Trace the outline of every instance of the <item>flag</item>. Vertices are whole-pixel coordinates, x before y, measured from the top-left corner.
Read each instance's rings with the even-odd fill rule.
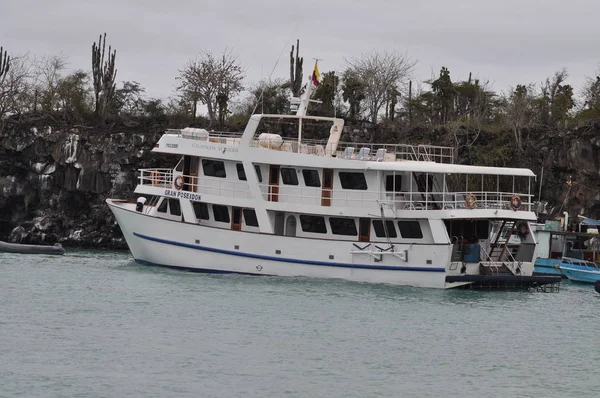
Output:
[[[318,87],[320,83],[319,81],[320,77],[320,73],[318,69],[317,63],[315,63],[314,71],[313,72],[312,77],[312,81],[315,86]]]

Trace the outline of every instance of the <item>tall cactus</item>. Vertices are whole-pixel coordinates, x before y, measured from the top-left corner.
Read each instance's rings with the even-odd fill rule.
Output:
[[[107,105],[112,98],[116,87],[115,81],[117,70],[115,69],[116,49],[114,51],[109,45],[108,59],[105,61],[106,32],[104,36],[100,35],[98,43],[94,42],[92,48],[92,64],[93,82],[95,93],[95,102],[96,104],[95,111],[103,122],[106,112]]]
[[[300,95],[302,84],[302,73],[303,58],[299,58],[299,40],[298,38],[296,48],[296,54],[294,58],[294,48],[293,44],[290,54],[290,88],[294,97],[299,97]]]
[[[9,70],[10,66],[10,56],[6,53],[8,52],[2,48],[4,47],[0,47],[0,82],[3,82],[2,81],[7,74]]]

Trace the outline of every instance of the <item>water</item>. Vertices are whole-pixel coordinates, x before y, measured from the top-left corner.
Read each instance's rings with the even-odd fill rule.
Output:
[[[592,287],[563,283],[560,293],[447,291],[296,278],[278,278],[195,274],[136,265],[128,253],[72,251],[62,257],[0,254],[0,397],[400,397],[597,397],[600,385],[596,372],[600,361],[598,334],[600,296]]]

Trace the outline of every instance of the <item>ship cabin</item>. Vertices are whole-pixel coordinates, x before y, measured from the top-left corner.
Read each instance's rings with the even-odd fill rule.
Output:
[[[536,176],[528,169],[471,166],[455,164],[454,148],[428,145],[356,143],[340,141],[344,123],[342,119],[289,115],[253,115],[243,133],[224,133],[192,128],[167,130],[152,151],[174,155],[174,169],[141,169],[136,193],[149,197],[142,210],[149,215],[175,221],[246,232],[305,238],[378,243],[443,244],[485,240],[491,245],[494,224],[504,230],[520,222],[535,221],[532,205],[531,182]],[[327,122],[324,138],[319,140],[317,128],[309,129],[319,122]],[[525,252],[533,254],[534,239],[530,236],[521,246],[530,246]],[[280,124],[276,127],[264,121],[272,119]],[[521,260],[531,261],[526,253]]]

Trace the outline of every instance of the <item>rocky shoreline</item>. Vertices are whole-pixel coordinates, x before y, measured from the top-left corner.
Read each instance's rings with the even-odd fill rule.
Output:
[[[177,159],[150,152],[162,133],[162,128],[150,128],[145,132],[123,130],[113,132],[79,127],[57,128],[42,126],[14,124],[5,126],[0,134],[0,239],[32,244],[49,244],[60,243],[64,246],[87,248],[128,249],[117,223],[104,200],[109,197],[134,199],[138,168],[161,167],[173,167]],[[572,214],[587,214],[593,217],[600,213],[600,128],[583,132],[569,132],[539,141],[539,148],[532,148],[523,156],[514,158],[513,167],[530,167],[539,175],[542,165],[544,169],[542,197],[548,200],[547,211],[555,216],[564,202],[566,176],[570,175],[576,183],[571,187],[569,199],[564,208]]]

